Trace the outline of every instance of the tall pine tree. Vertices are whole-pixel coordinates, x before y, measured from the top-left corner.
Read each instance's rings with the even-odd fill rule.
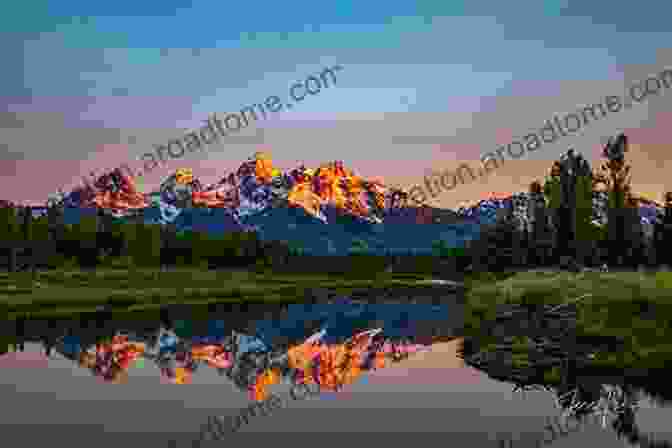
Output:
[[[577,176],[576,195],[576,236],[578,241],[585,242],[589,242],[592,238],[591,232],[592,204],[592,178],[588,176]]]

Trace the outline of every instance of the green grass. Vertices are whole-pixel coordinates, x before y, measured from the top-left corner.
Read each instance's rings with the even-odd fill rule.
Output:
[[[484,322],[493,319],[496,313],[495,306],[508,303],[523,304],[558,304],[567,302],[584,295],[589,295],[578,302],[577,336],[614,336],[624,338],[627,348],[619,353],[598,353],[594,361],[595,365],[614,367],[658,368],[672,361],[672,330],[669,323],[672,318],[672,282],[661,280],[661,274],[649,274],[634,272],[605,273],[589,272],[578,274],[564,272],[552,273],[539,273],[523,272],[508,276],[502,275],[499,279],[491,277],[471,277],[465,282],[467,286],[465,323],[467,335],[482,339],[484,348],[496,340],[479,334],[479,329]]]
[[[65,314],[90,310],[102,304],[108,304],[126,309],[141,309],[167,304],[225,302],[251,302],[264,303],[301,302],[307,289],[324,288],[345,295],[352,291],[377,287],[411,286],[425,277],[421,275],[392,275],[378,274],[363,278],[350,278],[332,275],[279,274],[238,270],[220,271],[184,268],[162,273],[155,269],[108,269],[85,272],[78,270],[58,270],[40,273],[35,280],[30,273],[0,273],[0,303],[8,306],[10,314],[29,312],[33,314]]]

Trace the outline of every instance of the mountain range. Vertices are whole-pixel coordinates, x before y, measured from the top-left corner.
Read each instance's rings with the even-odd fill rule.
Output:
[[[267,153],[255,153],[234,172],[224,176],[215,184],[204,186],[190,169],[180,169],[164,180],[158,190],[145,194],[138,191],[133,176],[116,169],[100,176],[90,185],[50,198],[43,208],[34,208],[34,214],[45,213],[47,205],[62,207],[66,224],[74,224],[83,216],[101,210],[122,220],[140,219],[146,223],[162,225],[172,224],[180,231],[205,231],[211,234],[219,234],[239,230],[256,230],[262,240],[285,241],[307,253],[318,255],[347,255],[354,246],[372,253],[431,254],[440,241],[443,247],[462,248],[466,240],[475,238],[478,232],[478,221],[448,209],[408,204],[407,193],[358,176],[339,161],[324,164],[314,169],[301,166],[284,173],[273,167],[270,157]]]

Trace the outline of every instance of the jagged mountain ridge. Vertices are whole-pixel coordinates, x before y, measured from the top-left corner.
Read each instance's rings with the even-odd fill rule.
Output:
[[[379,181],[365,179],[344,167],[340,160],[312,169],[301,166],[285,173],[273,167],[269,154],[258,152],[240,166],[236,172],[228,174],[215,184],[204,186],[190,169],[180,169],[164,180],[158,190],[145,194],[138,191],[133,178],[118,169],[102,175],[88,188],[79,188],[68,194],[50,199],[50,205],[60,205],[64,210],[66,223],[76,223],[82,215],[101,210],[124,220],[140,217],[144,222],[154,224],[174,224],[180,231],[199,230],[217,234],[244,229],[258,231],[262,239],[287,241],[309,253],[330,255],[347,253],[354,243],[375,252],[430,253],[437,240],[441,240],[449,247],[460,247],[466,239],[473,239],[479,230],[477,224],[451,210],[409,205],[405,191],[388,187]]]
[[[100,176],[90,188],[79,188],[66,195],[50,198],[50,204],[59,204],[65,208],[66,222],[75,223],[81,216],[100,209],[122,219],[141,216],[146,223],[159,224],[173,223],[179,230],[200,230],[215,234],[245,229],[257,229],[263,239],[284,240],[304,248],[308,252],[327,254],[346,253],[355,241],[374,251],[429,252],[436,240],[442,240],[450,247],[461,247],[465,240],[477,238],[479,224],[494,222],[496,210],[513,203],[515,216],[524,224],[529,196],[525,193],[484,199],[469,207],[462,207],[456,211],[425,206],[411,206],[404,191],[385,186],[382,182],[363,179],[337,161],[312,169],[301,166],[285,173],[275,168],[269,155],[259,152],[239,166],[238,170],[225,176],[215,184],[204,186],[190,169],[180,169],[164,180],[158,190],[145,194],[139,192],[132,177],[117,169]],[[593,218],[596,223],[604,224],[606,205],[605,193],[595,192]],[[660,211],[660,206],[642,201],[639,214],[644,222],[651,222]]]

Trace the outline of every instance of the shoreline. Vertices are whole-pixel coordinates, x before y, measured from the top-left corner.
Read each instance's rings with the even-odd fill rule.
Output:
[[[392,277],[375,279],[357,279],[310,275],[268,275],[252,272],[229,273],[224,279],[220,272],[198,272],[195,276],[188,270],[172,273],[173,283],[180,283],[180,274],[187,275],[192,284],[191,289],[183,283],[172,288],[163,281],[160,271],[148,272],[156,277],[139,276],[135,287],[130,283],[134,276],[125,272],[111,272],[108,278],[93,273],[78,272],[74,275],[42,274],[35,281],[27,275],[20,279],[0,285],[0,310],[6,311],[9,321],[21,316],[46,318],[51,317],[103,311],[118,313],[151,312],[162,307],[205,306],[212,304],[228,304],[245,303],[274,306],[295,303],[325,304],[338,302],[341,298],[372,303],[398,302],[411,304],[461,304],[463,284],[454,281],[406,279]],[[116,289],[125,282],[129,284],[123,289]],[[82,276],[89,283],[81,286]]]

